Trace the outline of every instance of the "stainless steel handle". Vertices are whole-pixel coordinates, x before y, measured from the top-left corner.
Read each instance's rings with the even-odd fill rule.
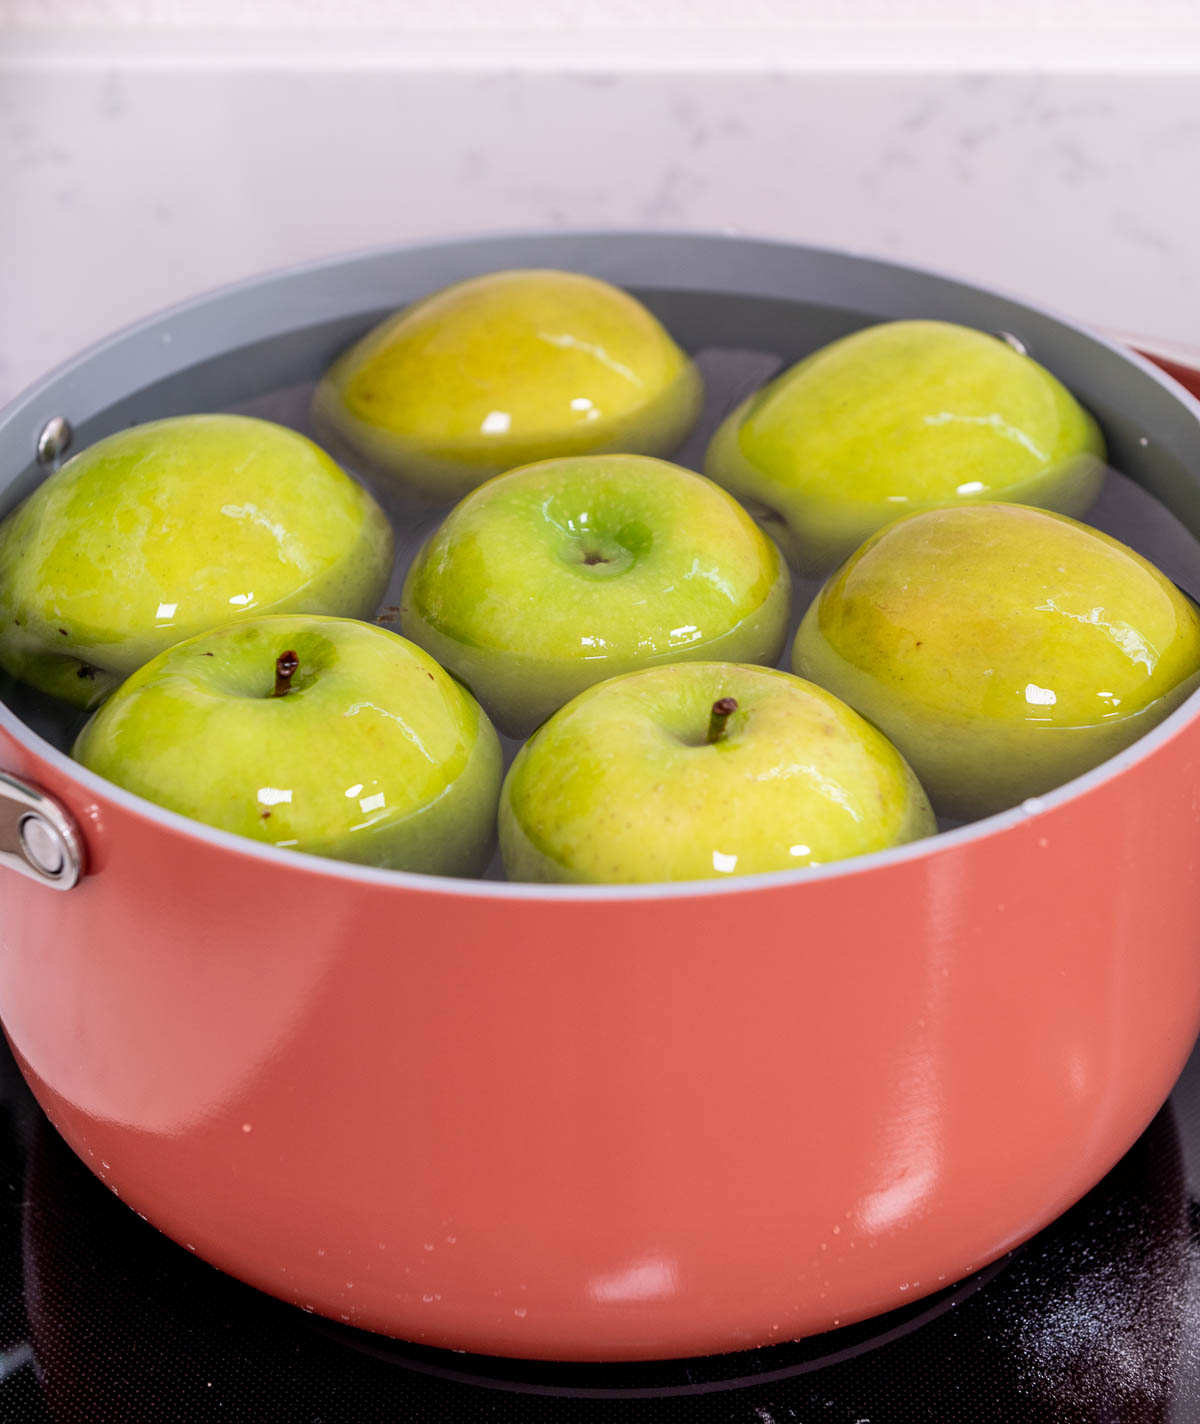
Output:
[[[58,890],[70,890],[80,879],[84,863],[83,841],[73,820],[60,803],[41,790],[6,773],[0,772],[0,866],[9,868]]]

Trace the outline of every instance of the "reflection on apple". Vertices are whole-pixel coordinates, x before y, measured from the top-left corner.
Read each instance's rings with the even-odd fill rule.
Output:
[[[371,624],[332,618],[281,616],[248,621],[190,639],[157,656],[125,682],[92,717],[77,739],[73,755],[90,770],[163,807],[263,843],[371,865],[440,874],[478,875],[491,856],[502,765],[497,735],[474,699],[427,654],[396,634]]]
[[[549,460],[499,476],[466,497],[431,536],[410,569],[402,599],[401,629],[470,686],[503,732],[522,737],[581,690],[610,676],[655,663],[702,659],[774,663],[785,645],[791,581],[779,551],[729,495],[700,475],[649,457],[614,455]]]
[[[318,385],[312,415],[322,439],[350,463],[393,490],[425,504],[449,505],[492,475],[542,458],[606,451],[668,455],[682,442],[698,417],[703,390],[695,366],[658,321],[635,297],[594,277],[554,270],[513,270],[471,278],[424,297],[378,325],[336,361]]]
[[[0,524],[0,666],[16,678],[80,707],[93,707],[125,677],[167,646],[213,627],[261,614],[297,612],[372,617],[391,573],[393,533],[379,505],[316,445],[290,429],[260,420],[228,415],[197,415],[160,420],[118,432],[83,450],[49,478]]]
[[[1200,679],[1200,618],[1192,602],[1145,559],[1114,539],[1065,516],[1017,505],[985,504],[923,512],[897,521],[874,536],[832,576],[806,614],[793,646],[793,670],[827,687],[879,726],[911,762],[940,814],[966,819],[1004,809],[1080,775],[1127,746],[1178,706]]]
[[[830,344],[796,364],[745,401],[725,420],[710,445],[705,467],[710,476],[766,515],[769,527],[798,569],[809,575],[825,573],[878,528],[903,514],[946,502],[1006,500],[1082,515],[1095,497],[1103,477],[1105,446],[1095,421],[1047,370],[994,335],[938,321],[898,321],[869,327]]]
[[[582,693],[541,727],[519,753],[505,781],[500,804],[500,841],[506,872],[514,880],[592,883],[656,882],[737,876],[816,865],[912,841],[934,833],[936,826],[926,796],[911,769],[885,737],[829,692],[778,670],[726,663],[680,663],[616,677]]]

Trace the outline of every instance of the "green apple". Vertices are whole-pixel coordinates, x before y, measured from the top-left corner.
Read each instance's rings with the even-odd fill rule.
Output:
[[[648,456],[606,455],[548,460],[496,477],[466,497],[431,536],[409,570],[402,597],[401,629],[470,686],[503,732],[522,737],[572,697],[595,682],[648,664],[698,659],[774,663],[786,642],[790,595],[789,571],[774,545],[730,496],[700,475]]]
[[[162,652],[128,679],[91,718],[77,739],[73,755],[91,770],[161,806],[260,842],[371,865],[442,874],[475,875],[484,869],[493,849],[502,760],[497,734],[474,699],[425,652],[385,628],[346,619],[293,615],[259,618],[207,632]]]
[[[907,842],[935,833],[936,825],[924,792],[902,757],[879,732],[827,691],[778,670],[729,663],[684,663],[618,676],[580,694],[536,732],[514,760],[501,792],[499,844],[510,879],[558,882],[657,882],[743,875],[821,864]]]
[[[824,574],[881,526],[906,513],[940,504],[1003,499],[1081,516],[1095,497],[1104,474],[1105,445],[1095,421],[1048,371],[998,337],[953,324],[934,321],[898,321],[869,327],[828,345],[797,363],[739,406],[721,425],[708,448],[705,472],[762,513],[796,567],[806,574]]]
[[[334,363],[317,388],[312,414],[320,436],[351,463],[420,503],[449,505],[492,475],[546,457],[608,451],[669,455],[697,421],[702,397],[701,381],[692,362],[642,303],[615,286],[581,274],[550,270],[513,270],[474,278],[433,293],[379,324]]]
[[[1023,506],[987,503],[911,514],[878,532],[830,578],[804,616],[793,647],[793,670],[831,690],[880,727],[912,764],[940,814],[967,819],[1007,808],[1083,773],[1125,747],[1174,709],[1200,681],[1200,618],[1194,605],[1150,563],[1115,539],[1061,515]]]
[[[80,707],[93,707],[126,676],[169,645],[218,625],[264,613],[303,612],[371,617],[390,578],[394,538],[382,509],[324,451],[294,431],[265,421],[229,415],[197,415],[155,421],[116,433],[83,450],[49,478],[0,524],[0,666],[13,676]]]

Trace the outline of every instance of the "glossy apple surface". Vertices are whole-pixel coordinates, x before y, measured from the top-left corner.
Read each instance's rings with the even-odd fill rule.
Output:
[[[768,526],[798,569],[809,575],[825,573],[884,524],[907,513],[938,504],[1003,500],[1045,507],[1076,516],[1083,514],[1097,493],[1104,473],[1104,442],[1095,421],[1052,374],[996,336],[960,326],[936,321],[899,321],[869,327],[830,344],[796,364],[743,403],[725,420],[710,445],[705,466],[708,475],[765,513]]]
[[[794,642],[793,669],[836,693],[881,728],[910,761],[940,814],[967,819],[1002,810],[1080,775],[1126,746],[1175,708],[1196,685],[1200,671],[1200,623],[1195,606],[1153,566],[1125,545],[1065,516],[1016,505],[992,504],[927,511],[898,521],[878,533],[831,577],[807,612]]]
[[[698,416],[703,391],[695,366],[659,322],[635,297],[597,278],[556,270],[513,270],[469,279],[434,293],[382,322],[335,362],[318,387],[312,409],[318,430],[347,460],[398,491],[426,504],[448,505],[496,473],[544,458],[605,450],[668,455],[682,442]]]
[[[0,525],[0,665],[15,677],[78,706],[93,707],[127,675],[171,644],[216,626],[263,613],[300,612],[372,617],[387,584],[393,556],[393,533],[379,505],[319,447],[290,429],[260,420],[228,415],[197,415],[160,420],[118,432],[85,449],[52,475]]]
[[[161,806],[257,841],[371,865],[442,874],[477,875],[486,865],[493,847],[502,758],[496,733],[474,699],[421,649],[376,625],[335,618],[282,616],[262,618],[202,634],[162,653],[128,679],[92,717],[77,739],[73,755],[91,770]],[[291,651],[298,662],[286,691],[276,696],[277,660]]]
[[[748,874],[810,866],[904,843],[933,833],[937,829],[924,792],[904,760],[882,735],[827,691],[777,670],[726,663],[694,663],[660,667],[612,679],[581,694],[537,731],[513,762],[501,795],[500,840],[506,871],[515,880],[594,883],[675,881]],[[715,705],[731,697],[736,703],[717,741],[708,741]]]
[[[429,539],[409,571],[402,598],[401,630],[469,685],[503,732],[522,737],[585,687],[616,674],[655,663],[698,659],[774,663],[785,645],[791,580],[778,549],[728,493],[694,472],[648,457],[615,454],[541,462],[497,477],[461,501]]]

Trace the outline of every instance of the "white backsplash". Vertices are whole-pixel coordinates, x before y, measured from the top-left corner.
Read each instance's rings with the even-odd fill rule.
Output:
[[[0,68],[0,402],[83,346],[145,313],[232,279],[315,257],[392,241],[480,230],[612,226],[737,230],[889,255],[1007,288],[1105,327],[1200,345],[1200,88],[1194,74],[815,72],[462,72],[314,63],[257,70],[251,52],[236,64],[56,63],[43,55]]]

